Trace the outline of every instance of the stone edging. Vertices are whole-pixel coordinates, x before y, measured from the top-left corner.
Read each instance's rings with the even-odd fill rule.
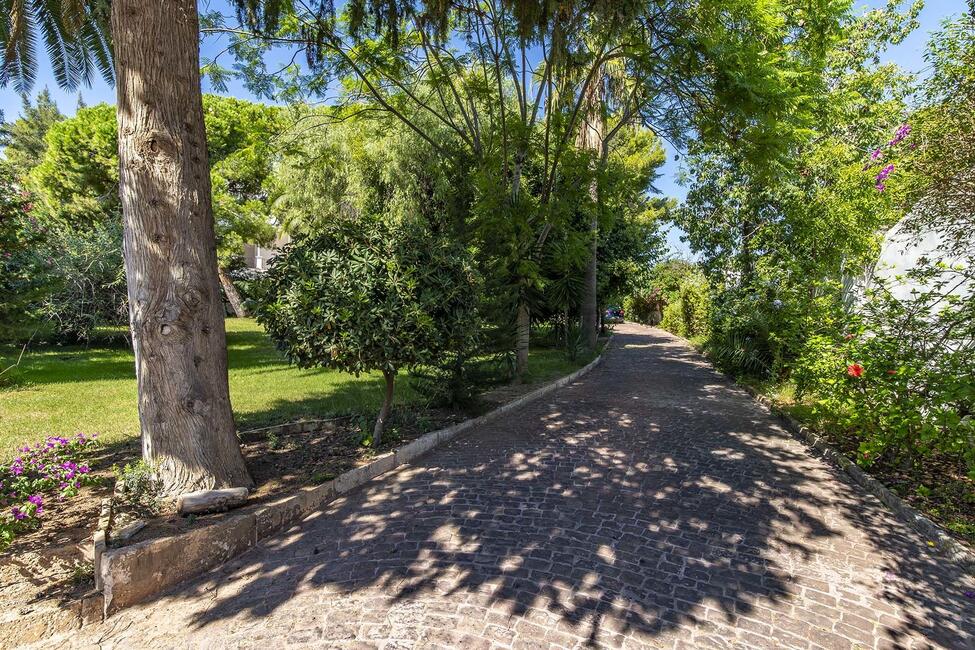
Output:
[[[367,464],[344,473],[321,485],[301,489],[298,493],[257,507],[253,511],[231,516],[214,524],[174,536],[149,540],[118,548],[106,548],[101,555],[96,580],[101,584],[104,597],[104,616],[152,597],[186,580],[197,576],[241,554],[272,534],[296,524],[321,509],[326,503],[382,474],[411,461],[460,434],[537,400],[578,379],[600,364],[612,340],[611,336],[599,356],[582,368],[482,415],[424,435],[398,449],[378,456]]]
[[[778,418],[789,432],[816,451],[818,455],[844,471],[859,485],[878,499],[906,523],[927,538],[942,555],[955,562],[968,572],[975,573],[975,552],[956,540],[940,526],[903,500],[878,480],[865,472],[842,453],[831,446],[826,439],[798,421],[769,398],[752,387],[738,382],[731,376],[718,369],[687,339],[666,330],[661,330],[683,341],[696,352],[712,370],[733,383],[767,411]]]

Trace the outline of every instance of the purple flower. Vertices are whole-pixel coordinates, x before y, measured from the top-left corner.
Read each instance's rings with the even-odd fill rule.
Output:
[[[26,513],[21,510],[17,507],[13,507],[11,511],[13,516],[16,521],[21,521],[26,517]]]
[[[878,148],[871,153],[871,160],[875,161],[880,159],[883,155],[882,149]]]
[[[965,597],[972,599],[975,599],[975,591],[970,590],[964,592]]]
[[[39,507],[43,505],[43,500],[41,495],[36,494],[29,497],[28,500],[31,503]]]
[[[879,172],[877,176],[877,180],[882,182],[893,172],[895,167],[894,164],[888,164]]]
[[[894,146],[904,140],[911,131],[910,125],[906,124],[902,124],[897,130],[893,139],[889,143],[890,146]]]

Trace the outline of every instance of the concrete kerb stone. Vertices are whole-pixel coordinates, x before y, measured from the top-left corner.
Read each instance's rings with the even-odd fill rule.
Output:
[[[118,548],[104,549],[99,557],[96,578],[102,589],[104,617],[152,597],[220,565],[249,549],[268,536],[296,524],[313,515],[331,500],[381,475],[413,460],[462,433],[536,400],[580,378],[599,365],[603,358],[601,354],[586,366],[481,416],[424,435],[396,450],[382,454],[367,464],[344,473],[321,485],[305,488],[294,494],[201,528],[169,537],[149,540]],[[335,420],[312,420],[247,432],[279,433],[311,431],[318,424]],[[604,352],[612,342],[611,337],[604,347]]]
[[[733,377],[722,372],[701,354],[702,360],[716,373],[724,377],[744,392],[768,412],[778,417],[788,432],[811,448],[821,457],[843,470],[856,483],[878,499],[902,520],[927,538],[934,548],[943,556],[956,563],[969,573],[975,574],[975,553],[953,537],[939,525],[925,516],[907,503],[874,477],[867,474],[850,459],[830,445],[824,438],[808,427],[802,424],[767,397],[751,387],[737,382]],[[693,344],[683,337],[670,333],[694,348]]]

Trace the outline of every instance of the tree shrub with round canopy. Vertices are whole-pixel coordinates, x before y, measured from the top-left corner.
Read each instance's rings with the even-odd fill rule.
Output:
[[[386,382],[385,398],[373,432],[373,445],[378,445],[391,408],[395,375],[402,369],[433,362],[443,352],[461,347],[476,334],[475,296],[479,285],[467,250],[414,224],[367,219],[334,221],[309,235],[300,235],[275,258],[269,270],[256,317],[279,348],[299,367],[329,367],[355,374],[381,370]]]

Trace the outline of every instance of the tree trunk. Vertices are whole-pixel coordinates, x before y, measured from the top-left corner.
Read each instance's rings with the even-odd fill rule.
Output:
[[[218,276],[225,295],[232,309],[236,317],[243,318],[247,316],[242,300],[232,281],[223,269],[218,266]]]
[[[590,195],[593,211],[590,223],[590,257],[586,266],[581,304],[581,326],[586,347],[591,352],[597,348],[599,328],[598,299],[598,274],[599,199],[598,178],[594,176],[590,185]],[[577,146],[582,149],[600,153],[599,162],[593,161],[597,173],[605,155],[603,139],[604,131],[602,104],[603,96],[602,71],[595,77],[598,81],[590,86],[587,92],[585,111],[585,116],[581,124],[577,140]]]
[[[594,221],[592,228],[592,240],[590,244],[590,258],[586,266],[584,280],[584,290],[581,305],[582,316],[581,325],[587,350],[592,351],[596,349],[598,338],[598,315],[597,296],[598,280],[597,276],[598,256],[597,244],[598,236],[598,226]]]
[[[144,459],[155,467],[165,494],[174,495],[195,490],[253,486],[239,446],[229,398],[224,312],[219,290],[210,182],[199,75],[198,17],[195,0],[113,0],[111,9],[118,96],[120,187],[124,224],[124,254],[136,366]]]
[[[386,388],[384,402],[375,424],[372,439],[372,444],[374,449],[378,448],[381,443],[382,434],[391,411],[394,387],[395,373],[384,370],[383,372],[386,384]]]
[[[520,381],[524,381],[528,370],[528,365],[530,334],[530,312],[527,304],[524,299],[520,299],[518,304],[516,328],[516,378]]]

